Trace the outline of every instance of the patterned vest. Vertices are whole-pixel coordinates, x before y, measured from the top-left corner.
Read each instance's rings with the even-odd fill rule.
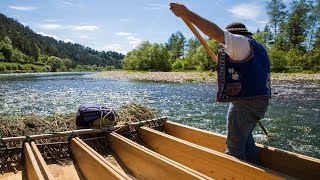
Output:
[[[222,47],[219,48],[218,57],[218,65],[217,69],[218,73],[218,86],[217,101],[222,102],[229,102],[241,100],[247,100],[259,98],[271,98],[270,66],[270,62],[266,50],[257,42],[253,39],[249,38],[251,48],[251,52],[249,56],[245,59],[240,61],[235,61],[230,58],[224,51]]]

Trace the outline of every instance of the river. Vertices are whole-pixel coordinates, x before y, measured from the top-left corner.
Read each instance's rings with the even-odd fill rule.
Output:
[[[91,78],[85,75],[90,73],[36,73],[34,74],[0,74],[0,115],[21,115],[33,113],[39,115],[47,115],[55,113],[66,113],[75,112],[80,105],[86,103],[94,103],[104,105],[116,109],[123,105],[133,102],[139,103],[157,110],[158,116],[169,116],[170,120],[183,124],[218,133],[226,134],[226,115],[228,103],[217,103],[215,99],[216,93],[216,88],[215,84],[202,83],[184,83],[150,82],[133,81],[128,79],[96,78]],[[320,158],[320,81],[309,81],[278,81],[272,83],[273,95],[270,105],[265,117],[261,122],[274,138],[268,140],[259,126],[254,129],[254,135],[256,142],[314,157]]]

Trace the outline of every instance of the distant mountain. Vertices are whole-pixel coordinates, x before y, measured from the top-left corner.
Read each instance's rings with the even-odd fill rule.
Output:
[[[91,48],[83,46],[84,45],[69,43],[71,42],[66,43],[62,41],[58,41],[51,37],[43,36],[34,32],[34,31],[27,26],[22,25],[21,23],[0,13],[0,59],[4,59],[3,61],[24,62],[29,61],[33,63],[42,63],[46,64],[45,60],[43,60],[43,57],[47,57],[54,56],[63,59],[70,59],[71,61],[70,68],[74,68],[78,65],[85,65],[108,66],[114,66],[117,68],[121,68],[121,62],[125,56],[123,54],[112,51],[97,51]],[[12,54],[19,54],[20,52],[20,56],[12,56]],[[15,53],[12,51],[10,55],[10,48],[12,48]],[[19,57],[28,57],[23,60]]]

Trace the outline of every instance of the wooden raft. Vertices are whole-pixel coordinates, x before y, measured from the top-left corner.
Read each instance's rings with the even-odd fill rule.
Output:
[[[110,163],[109,158],[100,154],[79,137],[72,138],[69,143],[69,147],[73,160],[72,167],[62,166],[54,170],[51,164],[47,164],[34,141],[24,143],[24,151],[25,167],[28,179],[88,179],[121,179],[125,180],[134,179],[293,179],[297,178],[302,179],[317,179],[320,175],[320,159],[313,158],[257,144],[263,166],[254,165],[225,154],[225,136],[168,121],[166,116],[149,122],[130,124],[134,127],[137,139],[134,141],[125,137],[126,133],[122,135],[116,132],[109,131],[102,137],[106,142],[105,148],[109,149],[115,161]],[[72,131],[80,134],[99,133],[104,131],[97,129]],[[42,135],[36,135],[35,138],[40,138]],[[12,142],[12,139],[8,138],[5,140]],[[43,138],[50,138],[47,134]],[[56,137],[57,133],[50,135]],[[61,137],[67,133],[61,133]],[[21,136],[13,140],[21,139]],[[62,170],[66,170],[63,175]]]

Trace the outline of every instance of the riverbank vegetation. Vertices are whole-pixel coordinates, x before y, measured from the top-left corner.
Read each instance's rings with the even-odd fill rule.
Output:
[[[272,0],[267,2],[267,14],[269,19],[267,24],[262,31],[258,29],[252,36],[267,49],[270,59],[272,72],[281,72],[292,73],[296,72],[313,73],[320,72],[320,41],[319,14],[320,8],[319,1],[293,0],[289,7],[286,7],[282,0]],[[163,44],[153,43],[146,41],[141,44],[134,50],[127,54],[123,62],[123,69],[161,71],[175,71],[196,70],[200,71],[216,69],[216,65],[212,61],[201,46],[198,40],[194,38],[187,40],[182,33],[179,31],[171,35],[167,42]],[[213,51],[217,53],[218,43],[213,40],[208,40],[208,44]]]

